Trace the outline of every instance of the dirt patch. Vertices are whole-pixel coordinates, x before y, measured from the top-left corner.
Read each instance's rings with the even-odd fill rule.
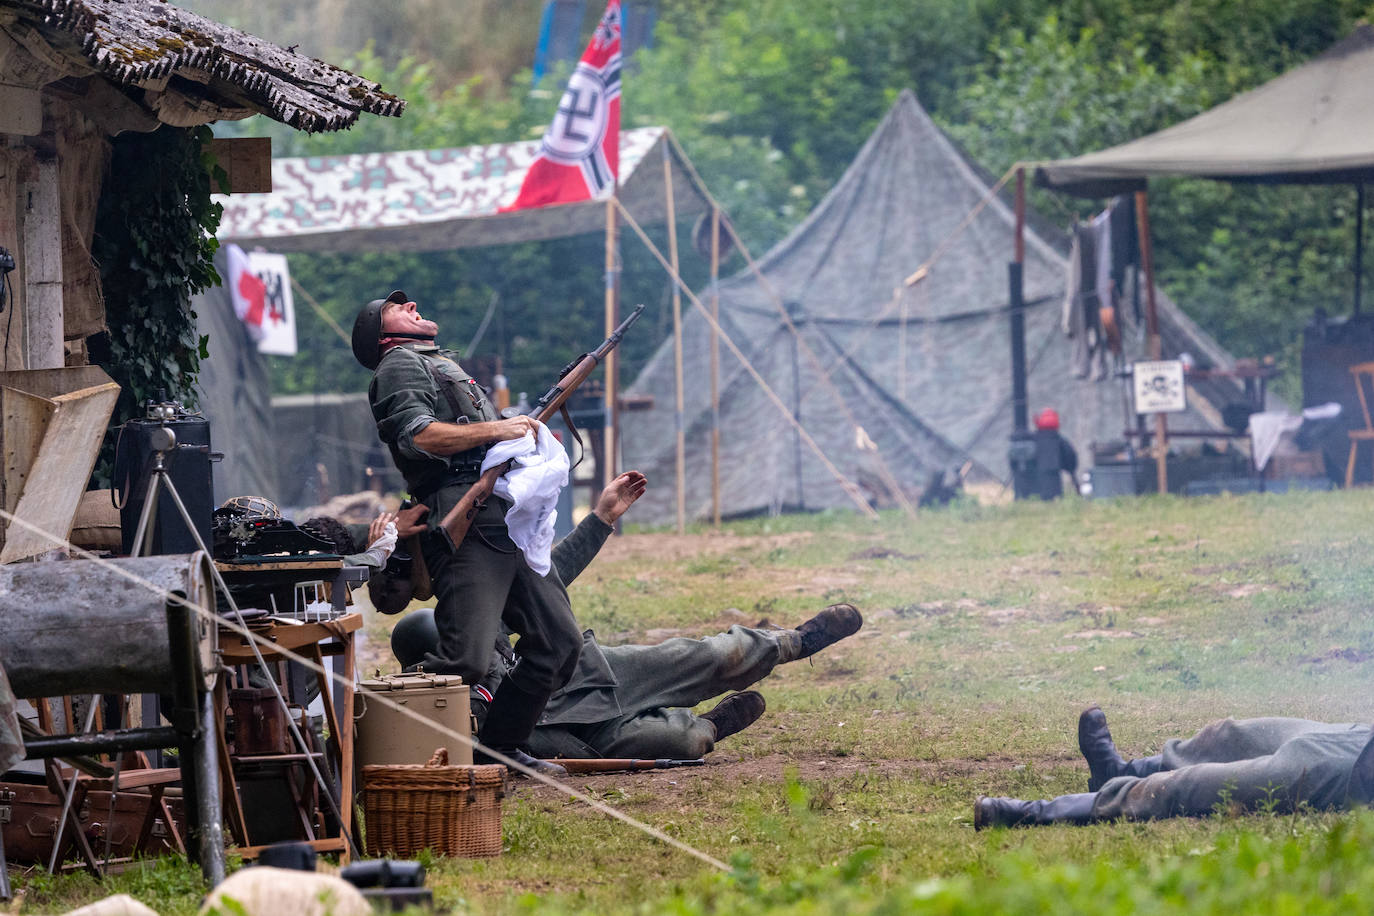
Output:
[[[1142,638],[1142,634],[1127,630],[1090,629],[1068,634],[1065,638],[1074,639],[1109,639],[1132,638]]]
[[[1308,663],[1319,664],[1336,661],[1359,664],[1369,661],[1372,654],[1357,649],[1346,647],[1335,647],[1320,655],[1307,659]]]
[[[749,782],[782,781],[792,772],[805,783],[863,775],[872,778],[914,778],[936,784],[955,779],[992,778],[1029,762],[1038,767],[1082,765],[1079,755],[1067,754],[1031,761],[1004,756],[975,759],[913,760],[771,754],[755,758],[733,759],[722,753],[707,759],[705,766],[649,771],[593,774],[568,777],[567,784],[592,796],[600,796],[614,788],[636,798],[635,816],[643,817],[657,811],[677,812],[700,801],[692,783],[706,781],[727,786]],[[552,787],[523,780],[514,783],[514,794],[542,804],[565,799],[565,794]]]
[[[920,560],[922,556],[909,554],[879,546],[874,546],[850,554],[850,560],[872,560],[885,559]]]
[[[737,553],[748,550],[760,550],[767,551],[806,543],[815,536],[810,532],[795,532],[773,535],[744,536],[724,532],[718,533],[683,535],[662,533],[625,535],[608,539],[598,556],[599,563],[648,559],[659,565],[664,561]]]

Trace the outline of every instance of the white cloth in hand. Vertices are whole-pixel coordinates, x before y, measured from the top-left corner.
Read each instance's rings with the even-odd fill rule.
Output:
[[[374,561],[377,569],[385,566],[387,561],[393,552],[398,541],[398,531],[395,523],[389,522],[385,525],[383,535],[367,547],[363,555]]]
[[[505,518],[511,539],[521,550],[529,566],[542,577],[551,570],[551,552],[557,515],[556,508],[559,491],[568,482],[569,464],[567,453],[545,424],[538,423],[538,438],[529,433],[519,439],[503,440],[491,445],[482,464],[482,471],[512,460],[512,466],[496,483],[493,494],[513,503]]]

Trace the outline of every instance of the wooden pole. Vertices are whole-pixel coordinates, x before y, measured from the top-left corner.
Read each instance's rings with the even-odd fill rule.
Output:
[[[609,487],[616,475],[617,429],[617,382],[618,356],[613,350],[605,359],[605,385],[603,443],[603,466],[600,470],[603,490]],[[616,197],[614,193],[607,201],[605,243],[605,334],[608,338],[619,324],[618,291],[618,274],[616,252],[617,222]]]
[[[711,294],[710,379],[711,411],[711,493],[713,525],[718,529],[721,524],[720,475],[719,341],[717,330],[719,326],[719,293],[718,289],[720,252],[720,208],[713,205],[711,217],[711,255],[710,272]]]
[[[1016,173],[1014,218],[1015,222],[1013,266],[1011,272],[1009,302],[1011,309],[1013,379],[1012,386],[1013,436],[1027,432],[1029,428],[1027,396],[1027,373],[1025,360],[1023,275],[1025,252],[1025,169],[1020,167]]]
[[[56,157],[38,156],[35,178],[23,187],[26,191],[29,204],[24,217],[22,246],[25,292],[22,301],[22,321],[24,352],[24,368],[33,369],[60,368],[64,365],[63,280],[59,167]]]
[[[1147,308],[1146,312],[1149,356],[1151,360],[1160,360],[1162,356],[1162,343],[1159,330],[1148,211],[1148,191],[1137,191],[1135,197],[1141,262],[1144,275]],[[1167,421],[1164,413],[1155,413],[1156,440],[1154,450],[1157,469],[1157,489],[1160,494],[1168,493],[1167,460]]]
[[[685,533],[685,419],[683,353],[680,276],[671,161],[668,144],[662,144],[665,191],[665,201],[670,261],[672,268],[672,308],[674,343],[675,392],[676,512],[677,533]]]

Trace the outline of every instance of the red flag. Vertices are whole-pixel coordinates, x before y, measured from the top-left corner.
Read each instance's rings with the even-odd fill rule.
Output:
[[[621,76],[621,0],[610,0],[589,44],[572,75],[553,120],[543,138],[540,154],[530,167],[515,202],[501,212],[602,198],[614,187],[618,170]]]

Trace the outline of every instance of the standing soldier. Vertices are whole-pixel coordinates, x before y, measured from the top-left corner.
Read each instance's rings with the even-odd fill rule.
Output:
[[[537,431],[538,422],[524,416],[501,420],[484,392],[448,352],[436,347],[437,324],[420,316],[416,303],[399,290],[364,305],[355,322],[351,342],[356,359],[375,373],[368,396],[380,436],[405,479],[411,497],[428,507],[429,528],[421,537],[422,552],[438,599],[435,616],[440,638],[437,652],[424,660],[425,671],[459,674],[467,683],[477,684],[487,671],[492,646],[503,622],[519,636],[517,665],[494,697],[478,737],[482,744],[546,775],[566,775],[562,767],[530,757],[523,749],[550,695],[567,682],[577,665],[582,638],[556,570],[543,577],[534,572],[510,538],[504,519],[509,503],[493,496],[478,510],[466,537],[451,551],[439,529],[440,522],[478,478],[488,445]]]

